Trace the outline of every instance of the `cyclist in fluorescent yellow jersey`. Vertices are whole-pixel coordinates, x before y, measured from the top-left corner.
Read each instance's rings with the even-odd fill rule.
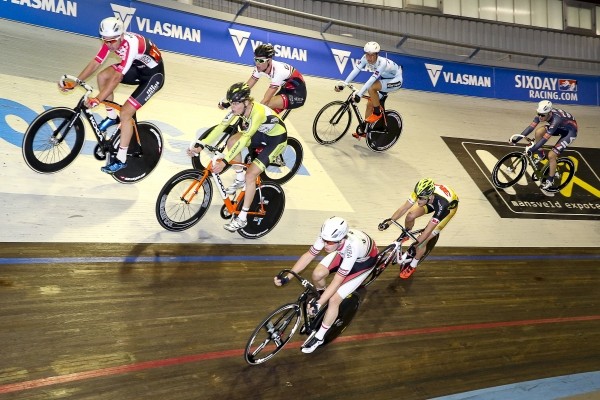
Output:
[[[247,214],[252,203],[256,189],[256,179],[265,169],[287,146],[287,131],[284,123],[275,112],[268,107],[255,101],[250,95],[250,89],[246,83],[239,82],[232,85],[227,92],[226,99],[231,105],[233,116],[222,121],[204,140],[196,142],[201,146],[212,143],[219,139],[226,128],[232,123],[234,118],[241,118],[240,127],[241,131],[231,136],[228,142],[228,149],[223,159],[213,163],[213,173],[220,173],[230,161],[242,162],[242,150],[247,147],[252,151],[252,149],[262,149],[252,162],[245,173],[240,169],[236,169],[237,174],[235,182],[225,191],[229,193],[235,193],[237,189],[246,187],[244,201],[240,214],[223,227],[232,232],[247,226]],[[199,152],[201,147],[189,151]]]
[[[416,243],[416,253],[409,267],[400,272],[400,278],[406,279],[414,273],[419,261],[425,252],[428,241],[438,235],[455,214],[457,210],[459,199],[453,189],[443,185],[437,184],[430,178],[422,178],[415,186],[414,190],[403,206],[397,209],[392,216],[391,220],[396,221],[406,213],[405,227],[410,230],[414,227],[416,219],[426,214],[433,213],[429,222],[421,234],[420,234]],[[381,225],[386,229],[390,226],[390,219],[385,219]],[[413,207],[416,203],[417,207]]]

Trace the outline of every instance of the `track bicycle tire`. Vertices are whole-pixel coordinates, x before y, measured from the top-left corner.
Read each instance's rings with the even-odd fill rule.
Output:
[[[525,155],[521,152],[511,152],[502,157],[495,165],[492,171],[492,181],[495,187],[502,189],[510,187],[517,183],[524,175],[528,163]]]
[[[266,169],[261,175],[261,178],[266,181],[269,181],[277,183],[281,185],[287,182],[298,172],[303,160],[303,149],[301,143],[296,138],[288,137],[287,140],[287,146],[280,155],[284,165],[278,165],[276,160],[268,165]]]
[[[75,110],[65,107],[55,107],[47,110],[38,115],[31,123],[25,132],[22,144],[22,153],[25,161],[32,170],[41,173],[54,173],[63,169],[72,163],[81,151],[85,140],[85,129],[81,116],[77,114]],[[57,128],[60,128],[62,139],[59,144],[52,139],[55,137],[54,132]],[[69,122],[75,118],[71,127],[68,127]]]
[[[401,116],[397,111],[391,110],[385,110],[385,121],[381,119],[375,123],[374,127],[367,132],[366,141],[368,148],[375,152],[384,152],[391,148],[399,139],[403,129],[403,121]]]
[[[317,114],[313,123],[313,135],[315,139],[319,144],[326,145],[332,144],[337,142],[346,134],[350,127],[352,120],[351,109],[348,103],[341,101],[334,101],[325,105]]]
[[[145,121],[137,122],[137,129],[140,140],[140,144],[138,144],[134,133],[128,149],[127,166],[111,175],[115,180],[121,183],[129,184],[138,182],[147,177],[156,167],[160,160],[163,150],[163,139],[160,129],[152,123]],[[120,131],[111,138],[111,143],[116,153],[119,145],[121,132]]]
[[[257,239],[269,233],[277,224],[281,218],[285,209],[285,194],[281,186],[276,183],[267,181],[262,183],[260,190],[257,186],[254,198],[249,210],[251,212],[259,211],[260,207],[260,197],[262,196],[264,202],[265,212],[265,216],[253,215],[248,214],[247,225],[237,231],[242,237],[249,239]],[[243,207],[243,200],[238,205],[238,212]]]
[[[340,304],[337,318],[324,336],[324,341],[323,346],[331,342],[341,335],[350,324],[357,312],[361,302],[361,297],[359,293],[360,288],[356,291],[344,298]]]
[[[557,163],[556,174],[554,180],[554,184],[549,188],[543,190],[554,193],[561,190],[570,183],[574,176],[575,170],[575,165],[573,161],[567,157],[562,157],[557,159]],[[542,175],[545,180],[549,175],[549,164],[546,164],[542,171]],[[559,183],[557,185],[557,179]]]
[[[394,259],[396,256],[396,247],[394,244],[390,244],[381,252],[379,254],[375,265],[365,281],[363,282],[363,286],[366,287],[370,285],[374,280],[378,278]]]
[[[258,325],[251,335],[246,345],[244,355],[246,362],[252,365],[257,365],[265,362],[275,356],[291,339],[297,330],[300,323],[301,315],[301,311],[298,303],[289,303],[275,310]],[[262,356],[263,351],[266,353]]]
[[[212,185],[209,179],[201,180],[203,177],[203,172],[193,169],[187,169],[176,174],[167,181],[159,193],[156,203],[155,212],[159,224],[165,229],[171,231],[182,231],[187,229],[199,222],[208,209],[211,203],[213,190]],[[190,193],[186,194],[184,193],[189,190],[197,190],[197,194],[190,200]]]
[[[191,157],[191,160],[193,168],[203,171],[211,160],[211,157],[207,154],[203,152],[199,152],[198,156]],[[217,125],[215,125],[205,130],[200,136],[199,141],[207,137]],[[227,143],[223,143],[218,147],[222,153],[225,149]],[[231,167],[231,164],[226,163],[223,172],[227,170]],[[193,147],[198,148],[199,146],[196,142]]]

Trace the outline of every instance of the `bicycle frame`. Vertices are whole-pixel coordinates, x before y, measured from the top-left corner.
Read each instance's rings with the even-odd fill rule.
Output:
[[[300,307],[302,322],[301,332],[303,333],[310,334],[313,329],[317,328],[313,322],[318,321],[320,326],[320,318],[325,312],[327,308],[327,305],[323,306],[316,315],[311,317],[308,312],[308,301],[310,297],[319,298],[320,296],[315,286],[309,281],[290,269],[284,269],[277,275],[280,279],[287,274],[291,274],[294,278],[298,280],[305,289],[299,296],[296,302]]]
[[[542,173],[543,169],[541,166],[545,165],[547,161],[547,156],[538,163],[535,163],[532,154],[528,153],[528,149],[534,146],[535,140],[520,134],[516,134],[511,136],[510,141],[517,137],[526,139],[530,143],[525,147],[524,152],[524,157],[527,163],[528,164],[524,167],[531,166],[534,174],[537,179],[541,181],[543,177]]]
[[[401,234],[398,237],[391,245],[394,245],[394,250],[393,252],[396,259],[396,263],[400,265],[406,261],[408,257],[408,248],[405,252],[403,249],[403,243],[405,238],[408,237],[417,242],[417,235],[422,233],[423,229],[413,230],[415,231],[410,231],[396,221],[390,221],[402,230]]]

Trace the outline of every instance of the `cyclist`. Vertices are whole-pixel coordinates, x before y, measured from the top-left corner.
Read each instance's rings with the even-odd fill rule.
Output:
[[[109,127],[120,122],[121,135],[118,152],[115,159],[101,169],[104,173],[112,174],[127,166],[127,150],[133,134],[132,118],[135,113],[157,92],[162,88],[165,78],[164,66],[161,54],[155,44],[148,39],[138,34],[125,32],[123,23],[119,18],[109,17],[102,20],[99,27],[99,33],[102,40],[102,45],[99,51],[78,76],[80,80],[85,80],[99,69],[112,51],[122,60],[106,68],[98,74],[97,79],[99,92],[95,97],[87,98],[86,107],[93,108],[104,100],[113,100],[115,89],[120,83],[137,86],[120,111],[120,119],[114,109],[107,107],[108,117],[99,123],[99,128],[102,132]],[[63,92],[74,88],[76,84],[60,80],[59,87]]]
[[[344,298],[357,289],[366,278],[376,262],[378,251],[376,244],[367,234],[359,230],[349,228],[348,224],[342,217],[331,217],[325,221],[321,228],[320,234],[309,250],[300,257],[291,270],[298,273],[305,269],[312,260],[324,249],[328,253],[319,263],[313,272],[312,279],[321,294],[319,299],[314,299],[310,304],[310,315],[315,315],[322,306],[329,302],[323,321],[318,331],[313,332],[302,346],[302,352],[311,353],[323,343],[325,334],[335,321],[337,317],[340,304]],[[276,276],[273,282],[278,286],[282,286],[290,280],[290,274],[280,279]],[[336,274],[326,289],[326,278],[331,272]]]
[[[286,63],[272,60],[275,54],[275,50],[272,44],[260,44],[254,51],[254,57],[255,67],[250,77],[246,83],[251,88],[255,85],[262,76],[268,76],[271,82],[260,104],[266,105],[277,113],[279,113],[284,110],[298,108],[304,105],[307,95],[306,86],[302,74],[292,66]],[[220,109],[224,109],[230,106],[226,102],[221,101],[218,105]]]
[[[537,113],[532,122],[520,135],[526,136],[535,130],[535,136],[536,144],[527,152],[537,155],[539,161],[545,157],[545,153],[541,148],[551,136],[561,136],[548,154],[549,170],[549,175],[542,183],[541,189],[547,189],[552,186],[557,165],[557,159],[561,153],[576,139],[578,130],[577,122],[572,114],[561,109],[554,108],[552,103],[547,100],[543,100],[538,103]],[[517,139],[509,141],[513,145],[519,141],[521,137]],[[541,126],[537,126],[541,123],[546,123]]]
[[[423,178],[417,182],[413,191],[405,203],[395,211],[391,218],[383,221],[380,225],[380,230],[384,230],[388,228],[392,220],[396,221],[406,213],[408,212],[405,219],[405,227],[410,230],[414,227],[416,218],[420,217],[426,214],[433,213],[432,217],[423,231],[412,246],[416,246],[416,253],[409,266],[401,271],[400,278],[407,279],[414,273],[419,261],[425,252],[428,241],[435,237],[446,225],[453,217],[456,213],[459,201],[458,197],[454,190],[444,185],[437,184],[430,178]]]
[[[365,114],[366,118],[365,123],[376,123],[383,115],[383,110],[384,105],[381,101],[383,94],[399,90],[402,86],[403,82],[402,67],[387,58],[379,56],[380,46],[377,42],[367,42],[364,47],[364,55],[343,82],[338,82],[334,88],[336,92],[340,91],[356,77],[363,69],[372,72],[371,76],[358,92],[354,93],[353,99],[357,104],[367,90],[371,99],[367,104]],[[365,136],[364,126],[359,126],[353,136],[358,139]]]
[[[227,91],[226,100],[231,104],[232,110],[222,122],[214,128],[204,140],[196,142],[200,147],[188,150],[189,155],[197,154],[205,144],[209,144],[214,142],[223,135],[224,130],[235,120],[241,117],[240,126],[241,131],[231,136],[228,142],[228,149],[223,158],[213,163],[213,172],[218,174],[223,170],[226,164],[233,160],[238,162],[242,161],[241,151],[247,146],[251,149],[262,148],[245,173],[241,172],[242,180],[238,180],[240,171],[235,181],[226,191],[233,194],[240,188],[245,188],[244,202],[240,214],[223,226],[227,230],[233,232],[245,227],[247,223],[247,214],[254,198],[256,189],[256,179],[265,169],[285,148],[287,144],[287,131],[285,125],[278,115],[268,107],[255,101],[251,96],[249,87],[246,83],[240,82],[232,85]]]

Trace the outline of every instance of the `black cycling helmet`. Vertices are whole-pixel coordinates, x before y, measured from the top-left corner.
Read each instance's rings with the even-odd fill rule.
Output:
[[[232,85],[227,91],[226,98],[228,102],[242,102],[250,98],[250,92],[251,92],[250,88],[245,82],[239,82]]]
[[[254,51],[254,53],[255,57],[272,58],[275,54],[275,50],[272,44],[268,43],[269,44],[262,44],[256,47]]]

